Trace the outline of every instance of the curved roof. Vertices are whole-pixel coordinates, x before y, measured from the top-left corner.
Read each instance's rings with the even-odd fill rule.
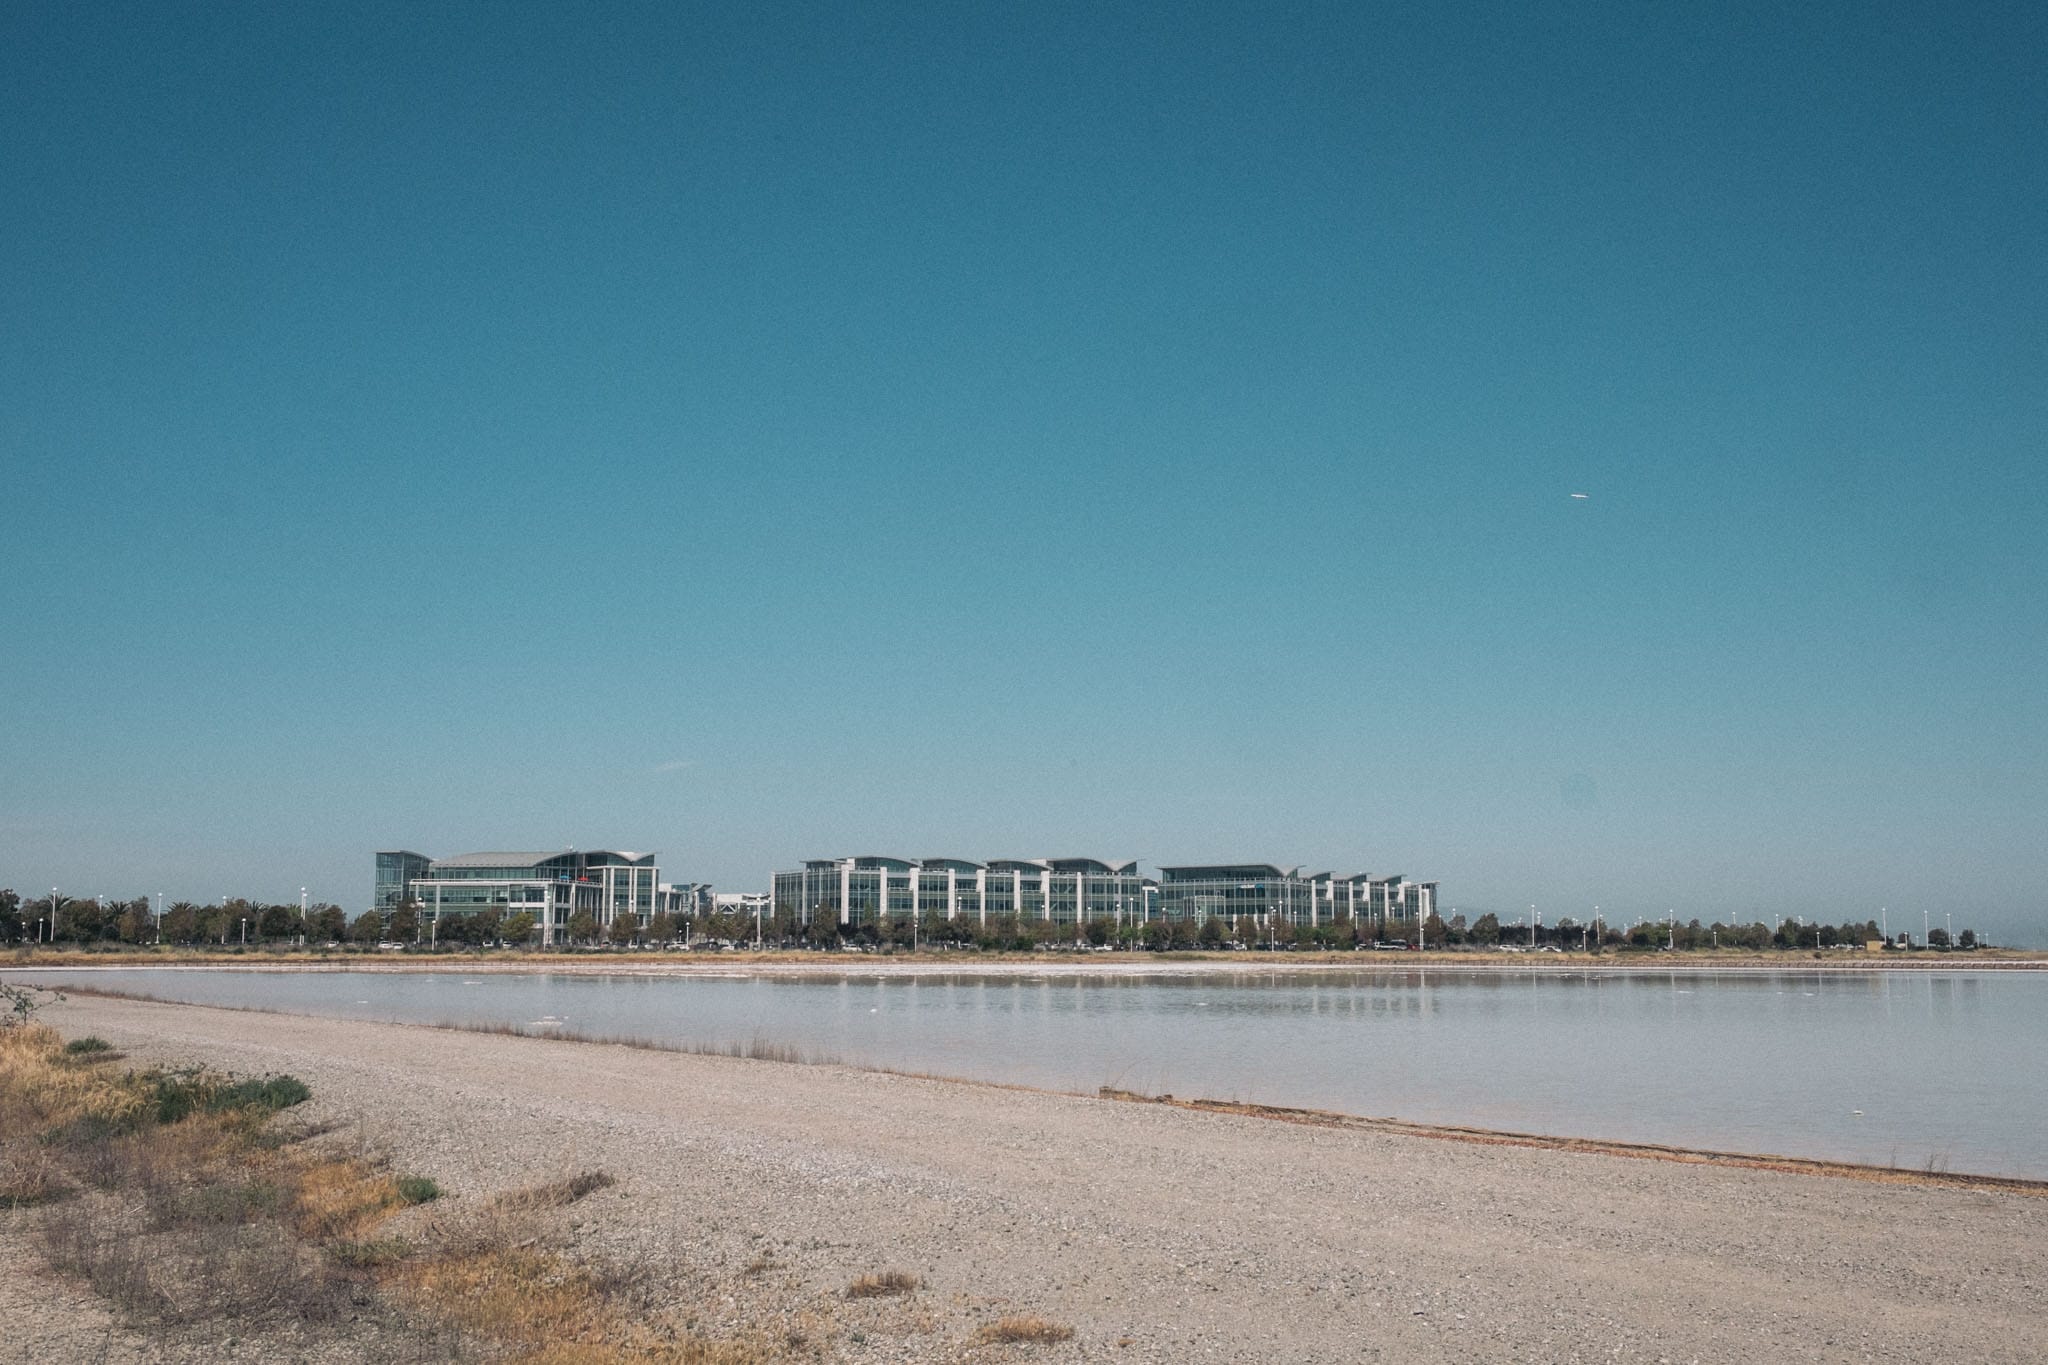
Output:
[[[453,857],[432,860],[437,867],[528,867],[559,858],[573,856],[575,850],[552,850],[548,851],[483,852],[462,854]]]
[[[1069,872],[1134,875],[1137,868],[1135,860],[1112,863],[1104,860],[1082,857],[1067,857],[1049,860],[1053,870]]]

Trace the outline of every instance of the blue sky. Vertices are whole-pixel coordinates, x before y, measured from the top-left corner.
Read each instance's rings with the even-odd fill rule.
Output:
[[[12,658],[0,721],[0,884],[35,892],[367,899],[374,848],[658,847],[671,874],[751,890],[794,859],[854,852],[1274,861],[1439,879],[1447,907],[1714,916],[1952,912],[2004,936],[2045,942],[2048,378],[2048,23],[2036,6],[1308,6],[247,6],[11,6],[0,20],[0,97],[12,206],[0,223],[0,510],[8,545],[0,617]]]

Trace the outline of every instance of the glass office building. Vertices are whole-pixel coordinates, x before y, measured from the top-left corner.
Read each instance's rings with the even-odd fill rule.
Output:
[[[1435,911],[1436,883],[1413,883],[1400,876],[1375,877],[1365,873],[1341,878],[1330,872],[1306,874],[1299,868],[1285,869],[1266,863],[1163,867],[1160,884],[1161,913],[1167,918],[1202,922],[1212,917],[1233,926],[1249,916],[1255,923],[1311,927],[1346,921],[1391,925],[1420,925]]]
[[[375,856],[375,875],[372,908],[387,915],[406,898],[406,887],[415,879],[425,876],[432,859],[415,851],[378,851]]]
[[[772,910],[806,925],[822,919],[847,929],[892,920],[937,918],[985,923],[993,916],[1075,925],[1098,919],[1118,924],[1143,921],[1151,912],[1150,883],[1138,874],[1136,863],[1083,858],[971,860],[939,857],[914,859],[870,855],[807,861],[801,869],[775,873],[771,895]]]
[[[377,853],[377,908],[387,912],[403,898],[419,904],[424,924],[437,925],[441,916],[478,913],[493,908],[505,913],[532,912],[540,928],[543,944],[553,944],[571,917],[587,910],[606,929],[624,915],[644,924],[666,900],[654,854],[604,850],[472,853],[445,859],[425,859],[411,852]],[[407,873],[389,903],[383,901],[400,872]]]

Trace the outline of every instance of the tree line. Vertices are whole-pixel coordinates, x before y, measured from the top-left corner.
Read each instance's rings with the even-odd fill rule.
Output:
[[[1331,951],[1406,942],[1413,922],[1335,919],[1312,926],[1262,923],[1255,917],[1130,921],[1095,918],[1075,926],[1008,914],[949,920],[942,914],[880,916],[846,927],[826,916],[804,925],[788,910],[753,912],[730,910],[687,916],[620,917],[607,927],[590,911],[578,911],[556,937],[567,945],[662,945],[674,942],[760,942],[765,947],[909,947],[915,945],[1019,952],[1057,945],[1176,951],[1264,948]],[[536,943],[542,935],[534,913],[494,908],[436,916],[414,901],[388,912],[367,911],[350,920],[339,906],[324,902],[306,906],[229,898],[220,903],[176,902],[165,908],[159,924],[149,897],[110,901],[58,896],[25,899],[12,890],[0,890],[0,943],[234,945],[378,943],[514,946]],[[1885,937],[1877,922],[1803,923],[1646,922],[1630,926],[1590,925],[1567,917],[1548,925],[1502,925],[1494,913],[1427,918],[1423,931],[1428,947],[1534,946],[1570,950],[1596,946],[1607,950],[1812,949],[1862,945]],[[1933,928],[1926,946],[1975,948],[1979,937],[1966,927],[1951,946],[1946,930]]]

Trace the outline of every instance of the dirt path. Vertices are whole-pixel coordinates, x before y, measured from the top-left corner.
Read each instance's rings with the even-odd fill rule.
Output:
[[[99,1033],[141,1060],[204,1061],[239,1071],[292,1071],[312,1084],[320,1110],[360,1122],[408,1168],[432,1174],[461,1198],[588,1165],[617,1174],[620,1185],[588,1200],[579,1244],[592,1255],[657,1266],[708,1282],[767,1260],[767,1285],[793,1303],[821,1300],[863,1273],[900,1266],[924,1278],[916,1309],[831,1338],[831,1358],[848,1360],[1385,1361],[2038,1361],[2048,1340],[2048,1199],[1490,1146],[851,1071],[427,1029],[78,997],[42,1016],[68,1034]],[[1055,1347],[968,1348],[974,1326],[1004,1311],[1032,1312],[1076,1328],[1075,1341]]]

